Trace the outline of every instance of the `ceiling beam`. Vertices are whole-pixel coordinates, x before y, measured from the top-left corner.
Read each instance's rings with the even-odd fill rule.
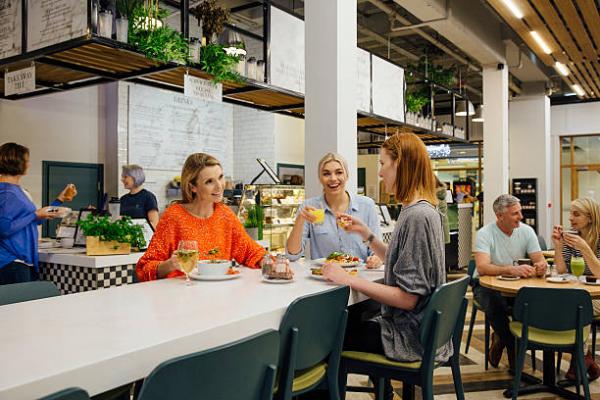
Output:
[[[387,38],[372,31],[359,22],[357,29],[361,34],[368,36],[372,38],[376,41],[387,46],[389,45],[389,48],[413,61],[417,61],[420,57],[390,42]]]

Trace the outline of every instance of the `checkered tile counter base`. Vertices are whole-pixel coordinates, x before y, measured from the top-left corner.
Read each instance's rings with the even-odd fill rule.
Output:
[[[133,283],[133,278],[136,264],[126,265],[110,266],[98,268],[94,268],[70,265],[46,263],[40,263],[41,277],[44,280],[48,280],[54,282],[58,287],[62,294],[67,294],[87,291]]]
[[[393,231],[391,232],[384,232],[382,235],[382,241],[386,244],[388,244],[391,240],[393,232]]]

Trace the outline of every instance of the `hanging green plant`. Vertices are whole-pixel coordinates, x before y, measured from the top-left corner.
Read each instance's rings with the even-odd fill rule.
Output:
[[[428,61],[426,56],[420,58],[418,63],[409,65],[406,70],[406,79],[407,83],[411,83],[421,79],[425,79],[432,82],[451,89],[457,82],[456,75],[457,77],[457,71],[455,67],[448,68],[444,68],[441,66],[434,65]]]
[[[131,27],[129,35],[129,42],[142,52],[149,58],[161,61],[165,63],[173,61],[182,64],[186,64],[189,57],[189,45],[186,39],[178,32],[167,26],[163,22],[165,17],[168,16],[168,12],[158,7],[158,3],[152,1],[136,6],[132,12]]]
[[[430,101],[428,96],[424,96],[423,94],[417,93],[407,93],[405,99],[407,111],[415,113],[420,113],[425,105]]]
[[[202,46],[200,60],[201,69],[209,74],[213,75],[213,82],[218,83],[224,81],[231,81],[241,83],[244,81],[241,75],[234,70],[240,60],[240,56],[246,52],[242,49],[239,49],[235,47],[224,48],[223,46],[216,44],[209,44],[203,47]]]

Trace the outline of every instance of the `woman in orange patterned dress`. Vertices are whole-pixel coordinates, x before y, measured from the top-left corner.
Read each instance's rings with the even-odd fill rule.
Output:
[[[136,273],[140,281],[146,281],[183,275],[178,266],[177,260],[174,254],[180,240],[193,240],[197,241],[200,258],[205,258],[210,250],[218,249],[218,259],[235,259],[238,263],[253,268],[260,268],[265,250],[248,235],[234,213],[222,202],[224,186],[223,171],[219,161],[214,157],[204,153],[195,153],[188,157],[183,167],[181,184],[183,200],[170,206],[164,213],[157,226],[156,231],[146,252],[137,263]]]

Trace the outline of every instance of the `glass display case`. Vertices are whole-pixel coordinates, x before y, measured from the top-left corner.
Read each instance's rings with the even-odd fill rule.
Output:
[[[283,251],[288,236],[293,226],[298,207],[303,203],[305,195],[304,186],[264,184],[257,184],[255,185],[245,185],[244,188],[240,207],[238,212],[238,216],[243,224],[245,223],[250,209],[255,205],[260,205],[263,211],[262,239],[269,240],[271,251]]]

